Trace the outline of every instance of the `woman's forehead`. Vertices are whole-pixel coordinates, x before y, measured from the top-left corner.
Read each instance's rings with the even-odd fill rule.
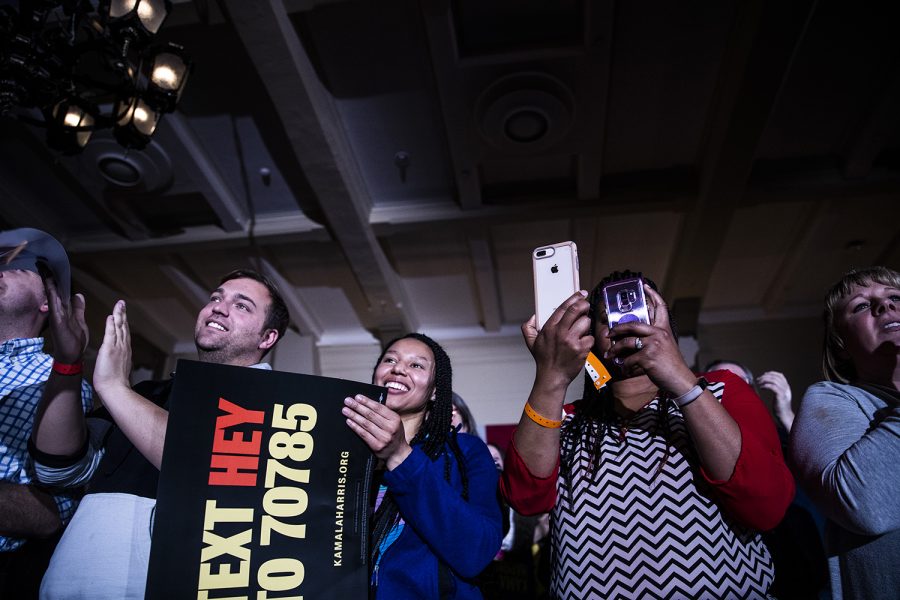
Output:
[[[849,286],[847,294],[840,299],[844,303],[858,296],[867,296],[875,293],[879,293],[885,290],[891,290],[900,291],[900,288],[887,284],[876,281],[868,280],[860,284],[854,283]]]
[[[417,357],[430,362],[434,362],[434,356],[432,350],[424,343],[418,340],[411,338],[403,338],[393,343],[385,353],[393,353],[401,355]]]

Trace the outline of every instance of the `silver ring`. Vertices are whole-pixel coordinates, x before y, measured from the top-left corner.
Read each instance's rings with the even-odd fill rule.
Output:
[[[641,338],[637,337],[635,343],[635,349],[636,351],[640,351],[643,347],[644,345]]]

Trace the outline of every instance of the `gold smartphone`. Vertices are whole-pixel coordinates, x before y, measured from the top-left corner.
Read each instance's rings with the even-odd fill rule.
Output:
[[[538,331],[542,328],[545,322],[561,304],[573,294],[580,289],[577,248],[574,242],[567,241],[536,248],[532,251],[532,259],[534,278],[535,310]]]

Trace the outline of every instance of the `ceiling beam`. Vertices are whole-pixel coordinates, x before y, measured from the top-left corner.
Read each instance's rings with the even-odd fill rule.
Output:
[[[369,318],[362,320],[377,329],[397,329],[416,330],[420,327],[413,306],[400,279],[390,264],[373,232],[369,222],[371,203],[366,184],[358,166],[334,99],[319,79],[315,68],[297,36],[282,0],[223,0],[231,21],[256,67],[283,125],[292,150],[318,200],[331,232],[342,248],[358,282],[369,303]]]
[[[481,309],[482,323],[487,332],[496,332],[500,330],[502,323],[502,315],[498,285],[492,250],[485,234],[481,233],[470,236],[468,240],[469,251],[475,277],[475,286]]]
[[[378,236],[424,224],[444,222],[488,225],[512,220],[524,220],[563,213],[571,217],[589,217],[660,211],[682,210],[696,196],[696,189],[662,169],[656,177],[653,172],[642,173],[632,181],[604,190],[599,201],[587,203],[572,198],[550,197],[543,200],[485,206],[477,211],[464,210],[454,202],[435,202],[430,199],[381,204],[371,210],[370,223]],[[792,166],[790,161],[765,161],[764,167],[757,161],[753,176],[744,190],[743,205],[777,204],[824,196],[856,199],[900,193],[900,170],[883,167],[873,168],[865,179],[847,180],[832,164],[826,169],[798,165]],[[177,235],[139,240],[129,240],[113,233],[80,235],[66,241],[67,250],[75,255],[115,251],[144,252],[170,248],[176,250],[215,245],[247,245],[246,232],[225,232],[217,226],[188,227]],[[254,229],[254,240],[262,245],[287,242],[322,241],[331,239],[325,227],[296,211],[284,214],[271,214],[258,217]],[[44,228],[64,230],[47,211],[38,210],[40,203],[15,199],[31,191],[14,189],[6,178],[0,177],[0,190],[9,200],[0,204],[0,216],[13,223],[35,223],[47,221]]]
[[[577,162],[577,197],[581,200],[593,200],[598,197],[603,169],[603,155],[611,77],[611,66],[616,18],[612,0],[599,2],[584,2],[584,54],[577,62],[584,62],[578,69],[578,89],[585,90],[584,97],[592,100],[588,110],[580,117],[578,126],[581,131],[582,140]]]
[[[886,147],[897,132],[900,121],[900,69],[895,61],[891,69],[883,74],[888,84],[878,93],[858,126],[852,129],[853,133],[844,150],[843,174],[849,178],[866,178],[872,170],[874,161],[882,150]]]
[[[159,268],[168,279],[178,288],[188,301],[195,309],[204,306],[209,302],[210,296],[210,292],[198,283],[181,269],[173,264],[160,264]]]
[[[265,258],[259,258],[260,263],[263,274],[273,281],[281,294],[289,310],[291,322],[295,324],[300,331],[301,335],[313,337],[317,343],[321,339],[324,332],[322,325],[318,322],[297,293],[293,285]]]
[[[137,240],[128,240],[113,234],[94,234],[82,235],[73,239],[66,249],[71,253],[85,254],[115,251],[134,251],[159,249],[174,250],[201,245],[225,245],[232,244],[243,245],[249,243],[247,233],[242,231],[225,232],[218,226],[204,226],[187,228],[182,232],[175,235]],[[330,239],[324,227],[297,211],[285,214],[271,214],[257,219],[252,233],[255,241],[266,240],[272,241],[291,240],[323,240]]]
[[[227,232],[246,232],[250,222],[247,205],[236,197],[233,191],[222,175],[214,160],[205,149],[185,117],[176,112],[166,116],[156,134],[157,141],[171,152],[176,146],[182,148],[178,153],[178,158],[185,170],[191,174],[198,191],[202,194],[218,218],[222,228]]]
[[[778,313],[785,305],[787,293],[796,279],[801,264],[814,250],[812,246],[814,235],[825,211],[828,200],[808,202],[795,222],[794,230],[789,238],[791,242],[786,252],[783,253],[781,263],[772,278],[762,298],[762,307],[767,314]]]
[[[788,75],[797,49],[804,36],[817,0],[784,3],[777,0],[752,0],[735,4],[736,16],[719,72],[718,80],[705,131],[706,142],[701,161],[700,189],[696,200],[688,210],[674,250],[665,282],[666,294],[671,304],[679,299],[700,298],[704,296],[735,211],[740,204],[748,182],[760,140]]]
[[[428,43],[438,92],[438,99],[444,119],[444,124],[456,185],[459,204],[465,211],[482,207],[482,198],[479,165],[480,155],[478,142],[472,139],[477,133],[478,127],[471,124],[472,116],[467,109],[469,101],[463,82],[467,72],[460,63],[451,4],[450,0],[422,0],[420,4],[425,23]]]
[[[599,221],[596,217],[572,218],[572,238],[578,249],[578,262],[580,277],[580,289],[591,290],[601,277],[599,269],[603,257],[598,257],[597,231]]]
[[[165,354],[171,354],[175,351],[178,337],[168,331],[168,325],[164,316],[142,308],[139,302],[128,298],[83,270],[73,266],[72,271],[73,280],[77,283],[79,288],[89,290],[91,294],[97,297],[106,311],[110,313],[116,301],[120,299],[125,300],[128,314],[128,321],[130,330],[139,335],[156,348]]]

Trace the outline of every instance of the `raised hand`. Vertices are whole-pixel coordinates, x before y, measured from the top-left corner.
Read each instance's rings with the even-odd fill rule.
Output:
[[[75,294],[71,301],[67,298],[61,298],[59,294],[57,284],[50,271],[45,265],[38,263],[39,273],[43,281],[49,309],[49,326],[50,336],[53,341],[53,356],[56,361],[65,364],[74,364],[81,361],[89,340],[89,333],[85,318],[85,297],[81,294]]]
[[[550,317],[539,332],[535,329],[536,320],[534,316],[522,325],[522,331],[527,345],[535,360],[538,376],[559,379],[559,383],[567,385],[581,372],[588,353],[595,342],[590,330],[590,321],[588,316],[589,304],[585,299],[583,292],[577,292],[568,298]]]
[[[127,319],[125,301],[119,300],[115,305],[112,314],[107,317],[103,341],[101,345],[95,365],[93,381],[95,389],[103,397],[116,388],[123,388],[130,389],[129,381],[131,370],[131,345],[130,332]]]
[[[767,371],[755,379],[760,388],[770,391],[774,394],[773,410],[776,416],[789,432],[795,419],[791,401],[792,399],[792,394],[790,386],[786,378],[783,373],[776,371]]]
[[[361,438],[377,457],[385,461],[386,467],[391,470],[403,462],[412,451],[406,440],[403,424],[399,415],[389,408],[362,395],[358,395],[353,398],[345,398],[345,406],[342,410],[348,426]]]
[[[661,389],[678,396],[693,387],[697,379],[685,362],[671,329],[666,305],[662,297],[649,286],[645,284],[644,289],[648,302],[651,324],[634,321],[619,324],[608,332],[607,336],[615,342],[605,354],[605,358],[617,360],[623,373],[630,376],[645,374]]]

